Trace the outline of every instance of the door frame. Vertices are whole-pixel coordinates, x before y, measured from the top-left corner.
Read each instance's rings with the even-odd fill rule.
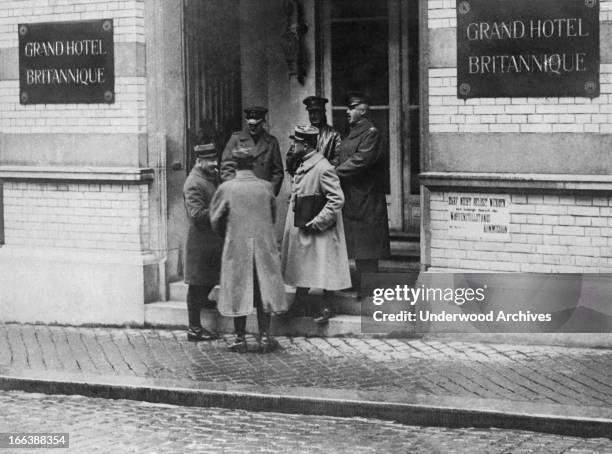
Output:
[[[402,66],[401,53],[402,35],[401,30],[403,9],[400,4],[401,0],[387,0],[388,6],[388,34],[389,102],[388,106],[370,106],[371,110],[388,110],[389,116],[389,169],[391,194],[386,195],[390,229],[400,231],[404,228],[403,198],[404,194],[403,181],[403,147],[402,140],[403,136],[402,115]],[[332,65],[331,58],[331,2],[323,0],[321,4],[321,32],[319,36],[322,41],[320,48],[323,54],[320,60],[322,67],[321,81],[322,95],[333,100],[331,78]],[[334,108],[331,101],[326,107],[327,118],[333,120],[332,110],[341,110],[345,107],[338,107]]]

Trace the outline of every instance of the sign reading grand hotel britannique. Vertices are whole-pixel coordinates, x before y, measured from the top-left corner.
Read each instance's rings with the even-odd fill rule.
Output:
[[[19,52],[20,104],[63,103],[114,103],[114,57],[113,24],[112,19],[86,21],[26,24],[19,24]]]
[[[458,98],[488,97],[549,97],[570,96],[595,97],[599,95],[599,0],[457,0],[457,56]]]

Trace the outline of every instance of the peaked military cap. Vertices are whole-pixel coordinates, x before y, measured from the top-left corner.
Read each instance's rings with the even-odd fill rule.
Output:
[[[295,141],[304,142],[316,147],[319,132],[318,128],[311,126],[296,126],[294,130],[294,134],[289,137]]]
[[[309,96],[303,100],[303,104],[307,105],[306,106],[306,110],[314,110],[318,109],[323,110],[325,109],[325,105],[328,101],[328,99],[318,96]]]
[[[247,123],[252,124],[256,124],[264,120],[265,115],[268,111],[268,109],[264,107],[258,106],[252,106],[244,109],[246,116]]]
[[[370,101],[368,96],[362,92],[350,92],[347,94],[346,103],[348,107],[353,107],[357,105],[362,104],[369,105]]]
[[[213,143],[209,143],[207,144],[197,145],[193,148],[197,158],[213,159],[217,159],[217,153],[215,147]]]

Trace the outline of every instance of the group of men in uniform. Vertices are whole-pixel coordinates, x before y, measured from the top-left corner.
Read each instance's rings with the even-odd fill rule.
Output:
[[[381,134],[368,118],[369,105],[366,95],[354,93],[347,97],[348,135],[344,138],[326,122],[325,105],[329,100],[311,95],[304,100],[311,126],[298,126],[290,137],[294,143],[286,156],[286,170],[292,178],[291,195],[280,258],[275,237],[276,198],[281,188],[284,172],[278,141],[265,130],[265,107],[246,108],[246,130],[232,134],[225,148],[217,172],[217,157],[213,144],[196,146],[196,163],[184,185],[184,201],[190,223],[185,252],[185,280],[189,285],[187,297],[189,324],[188,339],[193,341],[214,339],[215,335],[202,327],[200,320],[200,308],[214,306],[207,295],[218,282],[220,288],[217,308],[222,315],[233,317],[236,337],[229,347],[232,351],[246,352],[246,316],[256,307],[260,334],[259,351],[272,351],[276,345],[270,334],[270,313],[312,315],[317,323],[325,324],[333,315],[331,300],[333,291],[351,287],[348,258],[355,259],[356,271],[354,289],[361,294],[361,273],[378,272],[378,260],[389,255],[389,235],[385,194],[388,190],[386,153],[381,148]],[[324,289],[324,298],[320,307],[311,307],[307,296],[310,288]],[[286,303],[283,283],[296,287],[296,297],[291,307]]]

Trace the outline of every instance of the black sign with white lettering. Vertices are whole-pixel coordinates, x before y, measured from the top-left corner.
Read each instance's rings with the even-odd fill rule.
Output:
[[[458,0],[457,5],[457,56],[458,98],[488,97],[557,97],[568,96],[595,97],[599,95],[599,1],[594,0]]]
[[[20,24],[18,29],[19,37],[20,104],[71,103],[113,103],[115,98],[114,87],[114,56],[113,23],[112,19],[90,21]]]

